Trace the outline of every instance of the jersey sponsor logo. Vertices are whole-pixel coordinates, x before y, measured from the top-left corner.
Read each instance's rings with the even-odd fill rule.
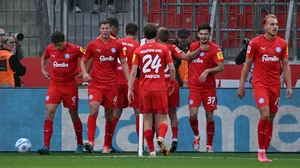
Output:
[[[288,47],[286,47],[286,53],[288,56]]]
[[[223,56],[222,52],[217,52],[217,56],[218,60],[223,60],[224,59]]]
[[[248,45],[247,50],[248,55],[249,54],[251,50],[251,46]]]
[[[200,56],[203,57],[204,56],[204,52],[200,52]]]
[[[134,62],[136,57],[136,54],[133,54],[132,62]]]
[[[271,57],[266,54],[265,53],[262,57],[262,61],[264,62],[265,61],[279,61],[279,58],[277,56],[273,56]]]
[[[262,50],[265,51],[265,47],[261,47]]]
[[[62,62],[63,63],[59,63],[56,61],[53,62],[53,67],[56,68],[63,68],[68,67],[68,63]]]
[[[170,78],[170,74],[164,74],[165,79],[166,78]]]
[[[194,63],[203,63],[204,61],[202,59],[198,58],[196,59],[195,59],[191,62]]]
[[[85,49],[82,47],[80,47],[79,50],[82,54],[83,53],[85,52]]]
[[[99,59],[101,63],[102,62],[109,61],[113,61],[114,59],[115,58],[111,56],[107,57],[106,57],[102,55],[101,55]]]
[[[70,54],[68,53],[66,53],[65,56],[66,59],[69,59],[70,58]]]
[[[281,48],[280,47],[276,47],[276,51],[277,53],[281,52]]]

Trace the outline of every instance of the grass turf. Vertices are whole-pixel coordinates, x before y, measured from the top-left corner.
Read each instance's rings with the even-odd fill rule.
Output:
[[[50,168],[68,167],[73,168],[95,168],[93,167],[102,168],[100,167],[109,168],[111,167],[116,168],[132,168],[136,167],[147,168],[158,168],[162,167],[167,168],[193,168],[197,167],[204,168],[253,168],[257,167],[262,168],[282,168],[286,167],[293,168],[299,168],[300,162],[300,154],[268,154],[269,159],[273,159],[273,163],[262,163],[258,162],[256,153],[176,153],[166,157],[158,153],[156,158],[147,158],[148,154],[143,157],[138,157],[136,153],[118,153],[106,154],[96,153],[92,154],[86,153],[80,154],[61,152],[54,152],[49,155],[42,156],[37,153],[32,152],[28,153],[6,153],[2,152],[0,155],[0,167],[19,168],[33,168],[37,167]]]

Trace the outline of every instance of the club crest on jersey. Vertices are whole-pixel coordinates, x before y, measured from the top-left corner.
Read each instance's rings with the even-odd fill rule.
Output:
[[[204,56],[204,52],[200,52],[200,56],[203,57]]]
[[[90,100],[93,99],[93,95],[89,95],[89,98]]]
[[[111,50],[112,53],[115,53],[116,51],[115,47],[114,49],[113,47]]]
[[[260,104],[264,103],[264,98],[260,98],[259,101]]]
[[[45,99],[47,101],[51,98],[48,96],[46,96]]]
[[[70,58],[70,54],[68,53],[66,53],[65,56],[66,59],[69,59]]]
[[[277,53],[281,52],[281,48],[280,47],[276,47],[276,52],[279,52]]]

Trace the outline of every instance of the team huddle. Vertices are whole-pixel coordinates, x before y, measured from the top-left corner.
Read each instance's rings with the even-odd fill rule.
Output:
[[[144,44],[136,41],[138,26],[135,22],[128,23],[125,29],[126,37],[117,40],[113,31],[114,20],[100,21],[100,37],[88,43],[86,50],[76,45],[66,42],[63,32],[54,32],[51,37],[52,44],[47,47],[41,59],[43,76],[51,80],[46,97],[46,118],[44,124],[44,146],[37,151],[41,154],[49,154],[55,111],[62,100],[64,107],[68,108],[77,138],[77,147],[75,152],[80,153],[85,149],[90,153],[94,152],[96,125],[100,105],[103,105],[106,120],[103,153],[110,153],[113,149],[112,142],[115,129],[124,108],[133,107],[136,117],[136,131],[139,135],[139,114],[143,114],[143,134],[148,146],[150,157],[156,157],[156,152],[154,145],[154,135],[162,153],[166,156],[171,152],[176,152],[178,137],[178,121],[175,109],[179,106],[179,85],[175,76],[177,70],[174,66],[174,60],[179,59],[189,61],[189,73],[188,80],[190,92],[188,99],[190,115],[190,125],[195,137],[191,143],[197,152],[200,148],[200,138],[197,113],[202,102],[206,113],[206,132],[207,136],[206,151],[213,152],[213,142],[215,130],[214,112],[217,108],[217,95],[215,79],[214,75],[224,70],[224,58],[220,46],[210,41],[211,27],[207,24],[202,24],[198,27],[197,34],[200,40],[191,44],[189,52],[185,53],[174,45],[168,44],[170,36],[168,29],[162,27],[157,30],[155,24],[146,24],[142,29],[146,40]],[[265,155],[271,141],[273,128],[273,120],[278,109],[280,94],[280,77],[281,63],[283,67],[283,71],[287,88],[287,98],[292,98],[290,67],[289,69],[287,44],[284,40],[276,36],[278,29],[277,19],[275,15],[267,15],[264,21],[265,34],[257,37],[250,41],[238,91],[238,97],[242,99],[244,95],[244,86],[252,62],[254,63],[253,82],[254,97],[261,116],[258,126],[258,160],[262,162],[272,162]],[[84,144],[82,136],[82,123],[78,114],[78,90],[76,76],[88,82],[88,101],[90,112],[87,123],[88,137],[88,142]],[[167,149],[164,139],[168,130],[168,115],[171,121],[172,139],[171,149]],[[48,58],[52,65],[50,75],[45,69]],[[77,69],[79,57],[81,72]]]

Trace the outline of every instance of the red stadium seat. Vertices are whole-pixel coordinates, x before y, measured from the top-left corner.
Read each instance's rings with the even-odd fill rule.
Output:
[[[192,14],[190,13],[185,13],[181,14],[181,21],[183,28],[189,29],[196,28],[201,24],[205,23],[209,23],[209,15],[206,14],[208,13],[196,13],[195,18],[195,20],[192,20]],[[194,22],[196,27],[192,27],[192,23]]]
[[[159,27],[174,28],[178,28],[181,22],[177,15],[173,12],[163,13],[154,12],[151,14],[151,18],[148,19],[150,23],[151,22],[155,24],[155,25]]]
[[[220,13],[220,26],[223,30],[223,28],[236,29],[240,27],[239,15],[236,15],[236,13],[229,13],[228,17],[227,15],[226,18],[227,16],[228,27],[224,27],[224,22],[225,24],[224,20],[225,20],[223,13]]]

